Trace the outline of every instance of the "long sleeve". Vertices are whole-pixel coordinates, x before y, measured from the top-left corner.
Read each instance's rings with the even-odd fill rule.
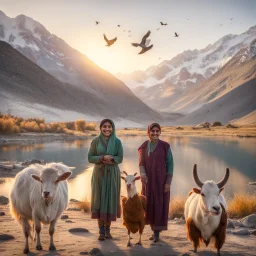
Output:
[[[123,149],[121,141],[119,139],[118,150],[117,155],[112,156],[114,157],[114,163],[120,164],[121,162],[122,164],[123,158]]]
[[[96,146],[95,139],[93,139],[90,146],[88,153],[88,159],[89,163],[93,163],[96,164],[101,163],[102,159],[103,161],[103,156],[97,156],[96,153]]]
[[[143,151],[141,148],[138,152],[139,158],[139,164],[140,174],[141,176],[146,175],[145,166],[145,162],[144,158]]]
[[[167,174],[173,174],[173,170],[174,166],[172,153],[170,149],[169,147],[166,159],[167,169]]]
[[[174,167],[173,169],[174,166],[172,153],[170,149],[171,148],[169,148],[166,159],[167,169],[167,178],[166,182],[167,184],[171,184],[173,176],[173,171]]]

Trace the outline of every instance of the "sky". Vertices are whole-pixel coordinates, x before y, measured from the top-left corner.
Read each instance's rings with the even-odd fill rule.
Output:
[[[32,18],[42,24],[51,33],[63,39],[72,47],[83,53],[99,66],[111,73],[128,73],[138,70],[144,70],[153,65],[157,65],[164,60],[169,60],[186,50],[202,49],[228,34],[241,34],[256,24],[256,0],[181,0],[177,1],[169,0],[0,0],[0,9],[8,16],[12,18],[22,14]],[[138,55],[140,48],[133,47],[130,43],[139,43],[148,30],[152,31],[150,37],[153,48],[144,54]],[[109,39],[117,37],[116,43],[110,47],[106,47],[103,37],[104,32]],[[160,21],[169,24],[161,27]],[[178,38],[174,37],[175,31],[179,34]],[[101,22],[96,26],[95,21]]]

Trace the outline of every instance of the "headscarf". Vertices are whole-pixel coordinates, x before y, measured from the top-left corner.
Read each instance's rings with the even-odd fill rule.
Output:
[[[107,150],[106,154],[109,155],[116,155],[118,148],[118,140],[116,136],[115,130],[115,126],[114,122],[110,119],[103,119],[100,123],[100,130],[105,122],[110,122],[112,126],[112,131],[108,141],[108,143],[106,143],[106,140],[104,136],[101,131],[99,137],[101,141],[105,144],[107,144]]]
[[[157,123],[153,123],[149,125],[148,126],[148,130],[147,131],[149,139],[150,137],[150,131],[154,128],[152,127],[157,127],[160,131],[161,133],[161,128],[159,124]]]

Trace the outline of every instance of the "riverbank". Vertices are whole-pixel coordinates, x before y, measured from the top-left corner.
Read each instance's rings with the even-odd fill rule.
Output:
[[[247,127],[229,128],[221,126],[206,128],[187,126],[181,126],[177,127],[173,126],[162,126],[162,135],[167,136],[203,136],[214,137],[227,136],[234,137],[247,138],[256,137],[256,126]],[[0,144],[29,144],[44,143],[56,141],[66,141],[83,140],[89,138],[93,138],[99,134],[99,130],[95,131],[88,131],[84,133],[78,133],[73,135],[69,134],[61,133],[24,133],[8,135],[6,134],[0,134]],[[122,129],[118,129],[116,133],[119,136],[147,136],[146,128],[124,128]]]
[[[168,231],[161,232],[161,238],[160,242],[155,244],[148,240],[149,236],[152,234],[148,224],[145,228],[142,238],[142,246],[135,245],[139,238],[138,234],[132,235],[133,239],[131,240],[133,247],[127,247],[127,232],[122,223],[121,219],[112,223],[111,230],[113,240],[98,241],[98,232],[97,221],[90,218],[90,214],[79,211],[66,210],[62,215],[68,215],[63,219],[59,219],[56,226],[54,237],[54,241],[57,251],[53,252],[48,251],[49,243],[49,237],[48,230],[49,226],[43,226],[41,232],[41,239],[43,250],[38,252],[35,248],[35,242],[29,239],[29,244],[31,253],[27,255],[67,255],[71,256],[84,255],[97,255],[88,253],[97,248],[103,253],[98,255],[112,255],[124,256],[128,255],[137,256],[148,255],[157,256],[162,255],[169,256],[173,256],[177,255],[181,256],[196,255],[207,256],[216,255],[216,251],[211,244],[207,248],[203,245],[199,248],[198,253],[191,252],[192,244],[187,239],[184,221],[179,221],[169,220],[168,225]],[[11,217],[8,206],[0,206],[0,211],[5,212],[5,216],[0,216],[1,233],[15,237],[11,240],[5,241],[0,241],[1,248],[0,254],[4,256],[15,255],[23,255],[25,240],[21,226],[16,223]],[[228,232],[226,242],[221,250],[222,256],[233,256],[237,255],[250,256],[255,255],[256,236],[252,235],[238,235]],[[79,230],[83,232],[72,232],[71,228],[85,228],[89,232]],[[68,205],[71,209],[75,205]]]

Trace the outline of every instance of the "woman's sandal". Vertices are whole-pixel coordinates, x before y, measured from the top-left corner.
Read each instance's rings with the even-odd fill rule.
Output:
[[[155,243],[159,242],[160,239],[157,237],[155,237],[154,240]]]
[[[155,236],[154,238],[154,234],[152,234],[149,238],[149,240],[154,240]]]
[[[113,238],[111,234],[109,233],[108,232],[105,236],[106,239],[112,239]]]
[[[100,234],[98,238],[98,240],[103,241],[105,240],[105,235],[104,234]]]

